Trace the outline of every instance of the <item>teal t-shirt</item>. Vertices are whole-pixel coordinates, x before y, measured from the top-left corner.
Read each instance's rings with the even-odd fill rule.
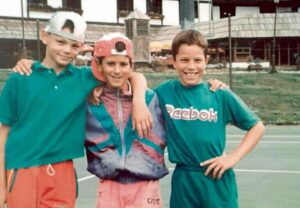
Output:
[[[10,75],[3,89],[0,99],[0,122],[11,127],[7,140],[5,150],[6,169],[19,168],[23,168],[59,162],[83,156],[84,154],[84,144],[85,124],[86,116],[85,112],[86,102],[86,97],[93,88],[100,83],[93,77],[90,68],[78,68],[70,64],[61,73],[56,75],[53,69],[48,69],[36,61],[32,67],[32,74],[29,76],[24,76],[14,73]]]
[[[199,166],[199,163],[222,154],[225,148],[226,130],[226,125],[230,123],[244,130],[248,130],[260,120],[244,103],[241,99],[228,89],[221,89],[214,92],[210,91],[209,84],[204,82],[192,87],[185,87],[177,80],[170,80],[158,86],[155,90],[158,96],[163,114],[166,124],[166,136],[170,162],[192,166]]]

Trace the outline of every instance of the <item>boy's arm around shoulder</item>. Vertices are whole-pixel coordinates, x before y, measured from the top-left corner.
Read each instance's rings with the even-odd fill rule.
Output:
[[[151,114],[146,104],[145,97],[145,93],[147,89],[147,83],[145,78],[143,74],[135,72],[133,72],[130,77],[130,82],[132,86],[133,95],[132,108],[132,127],[137,130],[139,136],[142,137],[146,137],[149,133],[152,127],[153,121]]]
[[[152,90],[147,90],[147,97],[146,102],[148,103],[149,109],[152,115],[153,121],[153,126],[147,137],[147,139],[153,142],[158,148],[161,155],[161,163],[164,167],[165,166],[164,159],[164,150],[166,146],[166,135],[165,124],[162,110],[159,101],[157,94]]]
[[[30,75],[32,73],[32,69],[31,68],[34,62],[33,60],[25,59],[21,59],[21,61],[20,59],[12,69],[12,71],[18,73],[22,75]]]
[[[215,91],[219,89],[229,88],[227,87],[229,86],[225,85],[227,84],[217,79],[210,79],[207,81],[210,85],[210,90],[214,92]]]
[[[5,146],[6,142],[10,129],[10,127],[6,125],[0,124],[1,125],[0,128],[0,208],[4,208],[6,201],[6,181],[5,162]]]
[[[153,121],[153,127],[151,131],[152,132],[156,134],[164,141],[165,141],[165,125],[164,121],[163,114],[159,101],[158,96],[156,92],[152,90],[149,90],[150,94],[151,92],[153,96],[149,105],[149,108],[152,115]]]

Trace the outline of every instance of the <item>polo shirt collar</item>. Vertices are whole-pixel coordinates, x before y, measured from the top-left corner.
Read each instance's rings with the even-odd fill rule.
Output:
[[[32,70],[41,71],[48,70],[51,68],[48,68],[43,65],[42,64],[41,62],[37,61],[35,61],[32,66]],[[68,72],[70,72],[68,73],[74,74],[74,70],[75,70],[72,64],[68,64],[65,69],[62,70]]]

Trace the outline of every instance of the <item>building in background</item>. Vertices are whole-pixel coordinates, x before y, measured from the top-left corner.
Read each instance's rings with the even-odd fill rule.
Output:
[[[217,62],[226,61],[228,56],[228,15],[232,16],[232,34],[234,51],[233,56],[235,61],[244,61],[250,57],[257,58],[268,61],[270,57],[270,48],[273,40],[274,16],[276,10],[278,14],[278,41],[276,41],[277,64],[294,64],[295,60],[290,57],[299,52],[300,40],[299,19],[300,1],[290,0],[281,0],[276,5],[273,0],[187,0],[181,1],[175,0],[55,0],[0,0],[0,55],[0,68],[7,68],[13,66],[20,56],[25,43],[28,56],[35,59],[43,57],[43,45],[39,42],[39,29],[44,27],[53,12],[63,10],[74,11],[82,15],[88,23],[88,28],[86,38],[87,43],[93,43],[104,33],[117,31],[125,34],[125,18],[136,9],[149,16],[150,31],[149,36],[151,51],[168,52],[171,40],[185,22],[186,17],[190,14],[188,20],[188,27],[200,30],[207,36],[212,47],[213,57]],[[182,7],[181,2],[186,2],[187,7]]]

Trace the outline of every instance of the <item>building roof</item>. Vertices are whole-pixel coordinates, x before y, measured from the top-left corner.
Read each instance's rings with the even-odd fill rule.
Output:
[[[99,39],[103,34],[111,32],[119,32],[124,34],[125,33],[125,29],[123,25],[102,25],[94,23],[89,23],[87,27],[86,38],[86,42],[93,43]],[[1,19],[0,17],[0,38],[3,39],[22,39],[22,24],[20,19]],[[48,22],[43,20],[38,22],[35,20],[29,20],[25,19],[24,22],[24,35],[26,40],[36,40],[38,36],[38,32],[37,34],[38,29],[37,28],[43,29],[47,23]]]
[[[274,35],[274,20],[275,14],[251,14],[246,16],[238,17],[231,17],[231,34],[232,38],[272,38]],[[276,37],[300,37],[300,13],[278,13],[277,16],[276,33]],[[204,34],[208,39],[222,39],[228,37],[228,18],[219,19],[219,20],[196,23],[191,28],[198,30]],[[168,41],[172,39],[175,35],[175,34],[181,30],[179,26],[171,26],[169,27],[164,27],[159,30],[154,34],[151,34],[151,41]]]
[[[271,38],[274,34],[274,14],[252,14],[241,17],[231,17],[231,34],[232,38]],[[300,37],[300,13],[277,13],[277,22],[276,37]],[[202,32],[209,40],[228,38],[228,18],[224,18],[217,20],[197,23],[193,25],[193,28]],[[124,25],[107,25],[92,23],[88,23],[88,26],[86,34],[86,42],[92,43],[98,40],[103,34],[111,32],[119,32],[125,34],[125,29]],[[22,25],[20,19],[0,19],[0,39],[22,39]],[[159,27],[150,27],[150,40],[153,42],[170,42],[176,34],[181,30],[180,26]],[[36,40],[38,36],[37,29],[37,22],[34,20],[30,20],[24,19],[24,27],[25,39],[30,40]],[[47,21],[39,21],[39,27],[44,28]]]
[[[106,25],[92,24],[88,24],[87,28],[86,37],[86,42],[93,43],[97,41],[105,34],[113,32],[118,32],[124,34],[125,34],[125,27],[122,25]]]

